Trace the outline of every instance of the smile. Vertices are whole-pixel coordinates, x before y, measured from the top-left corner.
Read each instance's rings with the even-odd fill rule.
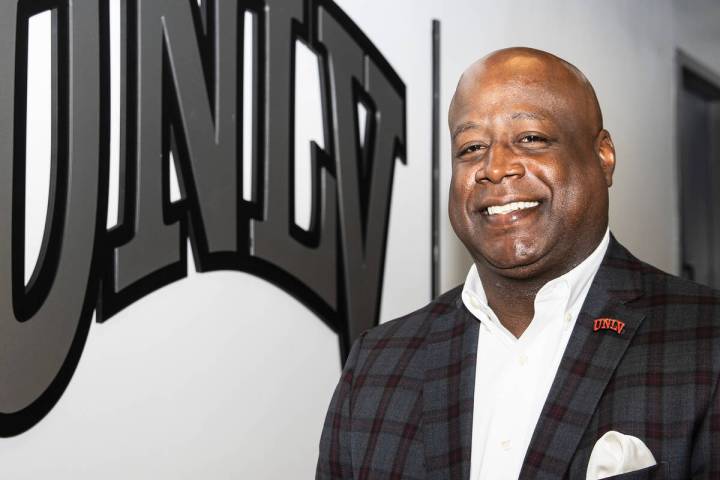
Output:
[[[484,212],[488,215],[500,215],[510,213],[514,211],[528,209],[539,205],[539,201],[531,201],[529,202],[513,202],[502,205],[493,206],[489,206]]]

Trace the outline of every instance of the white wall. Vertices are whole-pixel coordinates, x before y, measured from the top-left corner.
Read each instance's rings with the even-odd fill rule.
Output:
[[[306,308],[269,283],[236,271],[195,274],[191,264],[189,277],[146,297],[103,324],[93,324],[77,372],[57,406],[36,427],[17,437],[0,440],[0,478],[22,479],[51,478],[157,479],[232,478],[274,479],[312,478],[324,413],[340,371],[337,337]],[[468,0],[338,0],[339,5],[353,18],[399,73],[407,87],[407,165],[396,166],[381,316],[383,322],[423,305],[429,298],[431,83],[431,18],[442,20],[442,111],[446,112],[456,81],[467,64],[497,48],[522,45],[548,50],[576,64],[594,83],[618,152],[617,178],[611,192],[611,227],[621,241],[641,258],[669,271],[677,271],[678,225],[675,161],[674,84],[675,15],[671,0],[613,1],[528,0],[508,2]],[[442,285],[446,289],[462,281],[470,261],[452,232],[442,210]],[[443,210],[450,173],[449,140],[443,128],[442,158]],[[41,170],[30,177],[41,183]]]

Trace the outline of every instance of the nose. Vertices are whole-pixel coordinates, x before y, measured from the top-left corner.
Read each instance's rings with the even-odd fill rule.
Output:
[[[490,146],[489,150],[483,162],[482,161],[475,173],[475,181],[478,183],[484,183],[489,182],[495,184],[501,183],[505,178],[521,178],[525,172],[525,168],[519,156],[509,148],[501,144],[497,143]]]

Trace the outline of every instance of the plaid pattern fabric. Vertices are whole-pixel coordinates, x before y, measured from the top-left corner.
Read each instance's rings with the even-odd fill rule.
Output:
[[[614,430],[640,438],[653,453],[659,465],[625,478],[720,478],[720,318],[720,296],[713,290],[673,277],[635,259],[613,238],[580,314],[531,441],[520,477],[524,479],[584,478],[593,444],[607,431]],[[473,400],[478,324],[462,303],[458,286],[417,312],[365,332],[354,344],[328,411],[320,444],[316,479],[465,479],[469,477]],[[596,318],[618,319],[626,324],[622,332],[592,329]]]

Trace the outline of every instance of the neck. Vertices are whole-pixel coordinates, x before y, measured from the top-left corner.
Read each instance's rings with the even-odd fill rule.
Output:
[[[477,265],[478,270],[489,306],[497,316],[502,325],[516,337],[520,337],[532,321],[534,314],[534,300],[539,290],[544,285],[545,281],[518,280],[489,274],[486,269]]]
[[[534,303],[537,293],[547,282],[564,274],[573,269],[589,256],[600,243],[605,233],[605,229],[601,234],[596,234],[594,241],[586,242],[584,248],[576,248],[572,258],[561,264],[556,264],[556,268],[539,273],[514,277],[489,265],[484,259],[475,260],[475,264],[482,283],[489,306],[497,316],[502,325],[516,337],[520,337],[530,324],[534,316]]]

